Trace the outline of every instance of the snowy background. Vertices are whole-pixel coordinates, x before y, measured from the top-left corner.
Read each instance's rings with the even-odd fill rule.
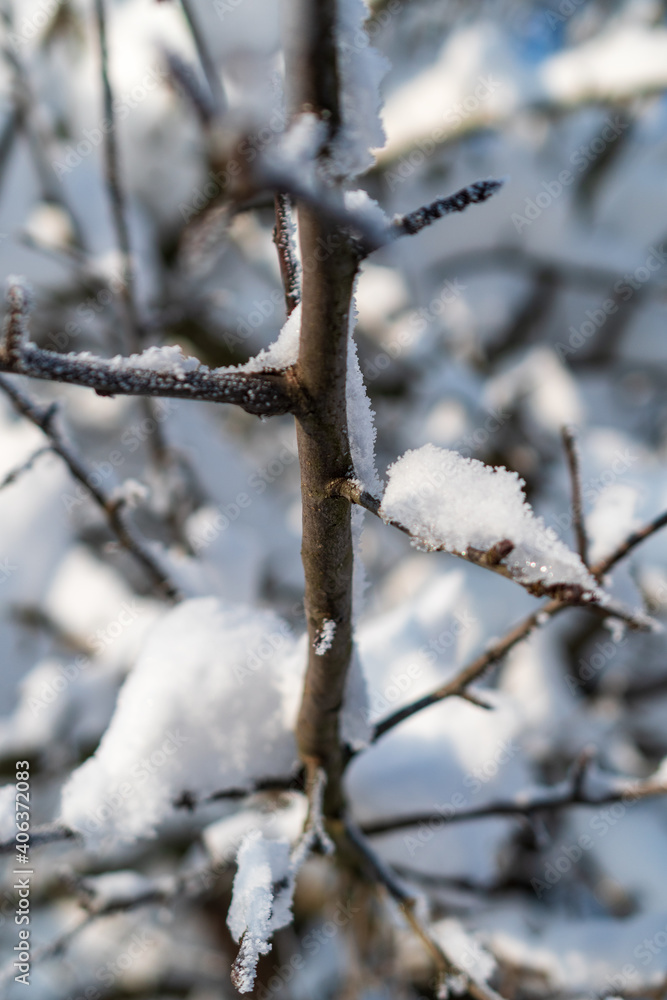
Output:
[[[0,835],[12,837],[14,761],[30,760],[33,825],[61,819],[84,835],[82,841],[33,848],[31,999],[133,997],[203,1000],[233,995],[229,972],[244,919],[239,895],[226,925],[239,846],[259,873],[245,900],[291,863],[270,841],[296,843],[306,815],[303,795],[286,790],[202,804],[212,793],[294,773],[294,730],[305,660],[298,463],[292,418],[257,419],[235,408],[194,402],[100,398],[87,389],[19,380],[41,401],[59,400],[68,434],[106,492],[123,488],[137,525],[190,600],[172,611],[110,534],[105,518],[55,454],[39,452],[46,440],[0,393],[0,688]],[[374,46],[386,57],[384,143],[359,183],[391,218],[484,177],[506,178],[498,195],[373,254],[358,282],[356,344],[377,427],[377,466],[382,480],[399,455],[430,444],[519,473],[534,511],[575,549],[561,426],[578,428],[586,519],[594,561],[667,506],[667,193],[667,13],[651,0],[456,3],[439,0],[376,0],[367,27]],[[276,0],[199,0],[191,5],[219,70],[227,104],[222,127],[210,126],[178,72],[201,74],[191,33],[177,1],[121,0],[110,5],[109,50],[140,312],[147,345],[178,345],[212,367],[243,363],[273,342],[286,320],[269,197],[234,215],[224,209],[224,183],[263,153],[285,164],[282,46],[290,37]],[[545,813],[531,823],[506,817],[412,827],[370,838],[415,894],[436,938],[478,976],[490,975],[504,996],[662,995],[667,987],[667,801],[659,799]],[[649,777],[667,757],[667,688],[664,634],[605,627],[601,618],[575,609],[544,625],[489,673],[482,688],[492,711],[453,697],[412,717],[355,757],[346,777],[352,816],[362,826],[399,816],[475,808],[564,780],[583,749],[595,754],[596,781]],[[33,339],[43,347],[111,355],[126,350],[119,320],[119,260],[102,160],[103,110],[93,4],[82,0],[3,3],[0,73],[0,272],[26,275],[34,290]],[[539,603],[516,584],[442,553],[418,552],[404,536],[366,514],[362,544],[367,586],[356,633],[373,723],[445,682]],[[379,904],[323,856],[306,861],[296,881],[292,923],[273,913],[274,947],[259,963],[257,997],[435,997],[425,953],[397,916],[378,929]],[[616,601],[667,619],[667,531],[636,548],[605,583]],[[13,977],[13,860],[3,860],[1,903],[3,996],[23,996]]]

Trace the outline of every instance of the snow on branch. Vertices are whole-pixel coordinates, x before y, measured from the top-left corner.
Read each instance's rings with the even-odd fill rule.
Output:
[[[0,371],[25,375],[35,378],[92,387],[99,395],[133,395],[184,398],[234,404],[250,413],[263,416],[284,414],[295,409],[296,404],[284,373],[272,371],[256,373],[228,368],[210,369],[194,358],[185,357],[178,346],[152,347],[140,354],[103,360],[87,352],[62,354],[42,349],[30,342],[27,324],[29,294],[22,279],[9,278],[8,307],[3,340],[0,344]]]
[[[267,839],[257,830],[250,832],[242,843],[237,856],[238,869],[235,877],[227,923],[234,939],[241,946],[232,970],[232,982],[241,994],[253,989],[259,957],[271,951],[271,937],[275,931],[291,923],[293,898],[296,884],[296,876],[309,855],[318,844],[325,853],[331,853],[334,847],[324,829],[322,805],[326,776],[322,768],[316,768],[309,781],[308,790],[309,809],[303,833],[291,853],[289,844],[286,840]]]
[[[389,481],[381,501],[360,490],[351,482],[339,486],[342,493],[410,536],[416,546],[427,551],[445,551],[514,580],[536,596],[548,595],[575,603],[599,602],[605,599],[597,582],[575,553],[568,549],[529,507],[518,475],[431,445],[427,445],[401,456],[388,471]]]
[[[414,235],[427,226],[447,215],[464,211],[469,205],[484,202],[503,186],[504,181],[499,179],[488,179],[478,181],[450,195],[436,200],[430,204],[405,215],[395,217],[392,223],[390,232],[394,238],[405,235]]]

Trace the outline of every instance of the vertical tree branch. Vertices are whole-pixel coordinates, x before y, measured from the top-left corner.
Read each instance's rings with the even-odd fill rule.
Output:
[[[131,350],[136,351],[140,350],[140,341],[135,294],[135,277],[131,254],[126,201],[120,177],[120,170],[113,96],[109,74],[105,0],[95,0],[95,7],[99,39],[104,107],[104,113],[110,127],[105,132],[104,150],[105,172],[114,223],[122,260],[122,296],[127,343]]]
[[[301,474],[303,534],[302,553],[305,575],[305,605],[310,645],[309,658],[297,730],[297,741],[301,757],[311,775],[316,767],[322,767],[328,776],[323,811],[328,818],[341,816],[343,804],[340,782],[343,765],[339,718],[352,651],[352,581],[353,557],[349,500],[332,494],[331,482],[352,469],[347,427],[346,386],[349,319],[358,256],[344,232],[323,222],[315,207],[299,203],[300,254],[304,263],[300,349],[297,376],[307,400],[306,411],[298,417],[297,436]],[[298,59],[298,93],[301,110],[316,110],[328,122],[338,118],[338,96],[335,37],[336,0],[311,0],[304,10],[305,26],[302,38],[306,47]],[[336,625],[330,645],[325,650],[316,646],[326,621]]]
[[[562,427],[562,438],[566,454],[571,483],[571,501],[573,521],[579,555],[584,565],[589,566],[588,555],[588,541],[584,522],[580,462],[580,458],[575,434],[572,428],[566,426]]]

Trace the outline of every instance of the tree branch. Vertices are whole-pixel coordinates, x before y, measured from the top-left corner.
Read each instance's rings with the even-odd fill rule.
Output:
[[[91,473],[74,451],[57,424],[55,405],[43,408],[0,374],[0,387],[9,397],[17,410],[39,428],[48,437],[52,450],[64,460],[71,473],[89,492],[106,515],[109,525],[121,544],[142,566],[160,595],[165,596],[173,603],[181,599],[179,589],[170,578],[168,573],[135,530],[128,517],[122,500],[117,500],[97,486]]]
[[[540,581],[528,582],[518,581],[507,566],[503,565],[502,560],[513,551],[514,545],[509,539],[501,539],[487,550],[481,550],[470,546],[464,551],[454,551],[441,545],[433,545],[413,533],[406,525],[394,520],[385,520],[381,512],[381,500],[361,489],[357,482],[348,478],[334,481],[330,485],[331,492],[345,497],[377,516],[386,523],[407,535],[424,551],[435,552],[445,552],[472,564],[485,568],[516,583],[535,597],[549,596],[568,606],[581,606],[608,616],[612,615],[626,622],[632,629],[640,631],[649,628],[649,621],[608,600],[605,604],[593,603],[584,587],[578,584],[565,583],[545,584]]]
[[[291,314],[301,300],[301,286],[300,265],[297,257],[294,243],[295,235],[295,229],[291,213],[292,207],[289,195],[278,192],[275,196],[275,208],[276,222],[273,232],[273,240],[278,251],[280,267],[284,290],[287,316]]]
[[[103,148],[106,183],[110,201],[113,221],[121,257],[121,273],[122,277],[121,292],[127,345],[133,350],[138,350],[141,341],[139,320],[135,295],[135,275],[131,252],[125,193],[121,182],[114,98],[109,76],[106,13],[105,0],[95,0],[95,10],[98,33],[104,109],[104,118],[111,126],[105,130]]]
[[[412,715],[448,697],[454,696],[465,697],[466,688],[486,671],[488,667],[501,658],[535,629],[543,625],[552,617],[573,605],[560,599],[555,599],[543,605],[519,623],[461,671],[455,677],[432,692],[404,706],[376,725],[373,736],[374,741]],[[640,542],[667,525],[667,511],[631,535],[608,556],[591,566],[592,573],[598,580]],[[588,604],[586,608],[615,616],[617,611]],[[370,501],[379,506],[379,502],[366,494]]]
[[[391,237],[396,238],[405,235],[413,235],[446,215],[464,211],[469,205],[484,202],[503,186],[504,181],[490,179],[478,181],[448,196],[440,198],[430,204],[408,214],[396,217],[391,224],[390,231]]]
[[[588,541],[584,523],[580,467],[580,457],[575,434],[573,428],[563,427],[561,433],[567,459],[571,482],[571,500],[573,520],[578,552],[584,565],[588,568]]]
[[[11,279],[8,293],[9,311],[5,325],[4,340],[0,345],[0,372],[27,375],[34,378],[91,387],[101,396],[123,395],[183,398],[234,404],[253,414],[267,416],[294,412],[298,405],[298,396],[288,376],[282,372],[248,372],[231,369],[210,369],[193,359],[180,358],[178,364],[168,367],[155,348],[127,358],[102,359],[86,353],[61,354],[39,348],[28,340],[27,317],[29,304],[27,291],[18,279]]]
[[[416,900],[402,885],[387,865],[380,859],[357,826],[348,820],[345,825],[345,833],[361,860],[362,864],[371,880],[385,887],[390,895],[398,905],[406,921],[429,953],[442,979],[441,987],[445,987],[447,977],[454,977],[463,982],[466,992],[477,1000],[502,1000],[501,996],[491,987],[472,978],[469,973],[455,964],[435,940],[419,917],[416,911]]]
[[[627,803],[667,794],[667,782],[652,778],[645,781],[619,780],[616,786],[600,794],[587,793],[585,789],[585,779],[590,757],[585,753],[575,763],[568,779],[553,788],[540,788],[530,796],[524,791],[512,798],[488,803],[480,806],[440,813],[426,813],[374,821],[361,826],[363,833],[368,836],[391,833],[407,828],[436,822],[440,825],[506,816],[529,819],[538,813],[575,806],[592,808],[619,802]]]

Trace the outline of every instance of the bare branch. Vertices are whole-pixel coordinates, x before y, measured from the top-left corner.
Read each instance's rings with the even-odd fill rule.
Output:
[[[295,228],[292,218],[292,208],[290,196],[278,192],[275,196],[275,206],[276,222],[273,232],[273,239],[278,251],[279,260],[284,289],[287,315],[289,316],[299,303],[301,298],[300,266],[296,255],[295,238]]]
[[[0,490],[10,485],[26,472],[30,470],[34,464],[42,455],[51,453],[52,449],[50,445],[46,445],[37,449],[29,458],[6,474],[4,478],[0,481]]]
[[[484,202],[503,186],[504,181],[489,179],[478,181],[457,191],[452,195],[438,199],[432,203],[406,215],[397,217],[393,220],[390,231],[391,235],[395,238],[405,235],[413,235],[446,215],[464,211],[469,205]]]
[[[350,842],[360,857],[371,880],[385,887],[390,895],[398,905],[406,921],[429,953],[442,979],[441,986],[445,986],[446,977],[456,977],[465,986],[465,991],[478,1000],[502,1000],[501,996],[491,987],[472,978],[468,972],[455,964],[432,936],[416,912],[416,900],[402,885],[390,869],[378,856],[366,839],[362,831],[348,819],[345,825],[345,831]]]
[[[199,118],[201,125],[206,129],[210,128],[216,112],[210,93],[202,83],[191,65],[184,60],[179,54],[170,50],[166,50],[164,56],[173,80],[180,88]]]
[[[127,207],[125,193],[121,182],[114,98],[109,76],[106,11],[105,4],[106,0],[94,0],[98,33],[105,120],[110,124],[104,131],[104,142],[103,146],[106,183],[109,195],[114,225],[121,257],[121,268],[122,280],[121,297],[123,304],[127,343],[131,349],[137,350],[141,340],[135,294],[136,283],[132,258],[127,217]]]
[[[437,813],[426,813],[375,821],[361,826],[365,835],[372,836],[436,822],[440,825],[504,816],[528,819],[539,813],[577,806],[592,808],[619,802],[627,803],[667,794],[667,782],[651,778],[645,781],[620,779],[610,789],[599,794],[587,793],[585,789],[585,772],[591,758],[587,755],[576,761],[568,779],[553,788],[540,788],[529,794],[525,791],[507,800],[501,800],[470,808]]]
[[[373,737],[374,741],[412,715],[448,697],[457,696],[462,697],[468,686],[483,675],[487,669],[549,618],[570,606],[556,599],[544,605],[521,622],[458,673],[454,678],[428,694],[404,706],[376,725]]]
[[[52,450],[64,460],[73,476],[86,488],[106,515],[109,525],[121,544],[143,567],[159,594],[174,602],[180,600],[181,596],[178,588],[170,578],[169,574],[136,531],[128,518],[122,502],[113,498],[96,485],[90,471],[75,453],[56,422],[56,406],[41,407],[8,380],[0,375],[0,388],[7,394],[18,411],[42,430],[49,439]]]
[[[588,541],[584,523],[580,467],[580,456],[574,430],[569,427],[562,427],[562,439],[566,453],[571,482],[572,506],[572,512],[578,552],[583,563],[588,567]]]
[[[218,116],[224,112],[227,103],[220,77],[210,52],[204,35],[195,16],[191,0],[181,0],[181,5],[199,56],[200,62],[204,71],[215,107],[215,111]]]
[[[593,574],[598,580],[607,573],[612,566],[623,558],[640,543],[667,525],[667,512],[665,512],[631,534],[608,556],[600,560],[590,568]]]
[[[30,844],[31,848],[42,845],[74,839],[78,839],[78,834],[62,824],[56,822],[44,825],[40,827],[33,827],[30,832]],[[0,841],[0,854],[6,854],[16,850],[16,838],[13,836],[5,840]]]
[[[455,678],[428,694],[401,708],[375,726],[373,741],[409,717],[447,697],[455,696],[464,697],[468,686],[482,675],[490,666],[501,658],[535,629],[566,608],[573,606],[571,602],[555,599],[543,605],[517,625],[457,674]],[[591,567],[592,574],[599,579],[640,542],[667,525],[667,511],[631,535],[609,555]],[[361,505],[379,515],[379,501],[367,494],[360,494],[360,499],[366,498]],[[590,603],[585,605],[589,610],[616,616],[619,608],[599,607]],[[335,484],[335,488],[345,490],[351,497],[359,490],[348,481],[347,485]],[[631,628],[644,625],[632,616],[634,624],[629,622]]]
[[[284,777],[272,777],[256,780],[251,787],[233,787],[217,791],[201,799],[197,798],[196,794],[188,790],[184,790],[173,803],[174,807],[178,809],[186,809],[191,812],[199,806],[218,801],[233,800],[241,800],[255,794],[263,792],[296,791],[305,791],[305,777],[302,768],[295,775]]]
[[[183,398],[235,404],[252,414],[266,416],[294,412],[298,406],[296,394],[292,392],[290,380],[281,372],[263,372],[253,373],[231,369],[212,370],[192,359],[183,359],[186,367],[155,367],[151,366],[152,350],[127,358],[101,359],[87,353],[61,354],[42,349],[29,342],[27,327],[28,294],[18,279],[11,279],[8,293],[9,311],[5,324],[4,341],[0,346],[0,372],[21,374],[40,379],[91,387],[100,395],[126,395]]]

